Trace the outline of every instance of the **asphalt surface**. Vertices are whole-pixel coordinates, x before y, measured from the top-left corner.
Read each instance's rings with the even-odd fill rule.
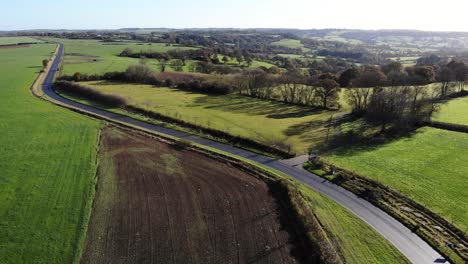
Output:
[[[75,102],[62,97],[55,93],[52,87],[54,73],[58,68],[60,60],[63,54],[63,44],[60,44],[59,52],[42,86],[44,94],[48,97],[63,104],[105,117],[111,119],[175,137],[184,139],[217,149],[246,158],[282,172],[300,181],[309,186],[313,189],[327,196],[350,211],[368,224],[392,244],[413,263],[423,264],[432,263],[449,263],[436,251],[423,240],[409,229],[386,213],[363,199],[350,192],[315,175],[304,170],[294,162],[275,159],[258,154],[228,145],[182,132],[150,124],[121,115],[112,113]]]

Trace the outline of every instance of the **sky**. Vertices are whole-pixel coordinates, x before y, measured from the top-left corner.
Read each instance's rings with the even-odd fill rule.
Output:
[[[47,29],[112,29],[141,27],[194,28],[289,28],[310,29],[333,28],[362,29],[413,29],[433,31],[468,31],[468,0],[237,0],[231,1],[213,0],[75,0],[3,0],[1,6],[0,30]]]

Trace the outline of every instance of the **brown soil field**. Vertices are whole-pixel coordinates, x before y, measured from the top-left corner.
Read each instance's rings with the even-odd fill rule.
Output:
[[[172,146],[147,136],[114,128],[106,127],[101,133],[100,156],[97,190],[82,257],[80,263],[299,263],[290,252],[301,252],[292,241],[294,236],[283,228],[279,206],[263,181],[225,163],[211,159],[193,151],[176,149]]]

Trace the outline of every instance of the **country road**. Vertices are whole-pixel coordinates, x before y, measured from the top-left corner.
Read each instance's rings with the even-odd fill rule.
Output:
[[[317,176],[306,171],[297,163],[283,160],[278,160],[214,141],[196,136],[136,120],[132,118],[98,109],[69,100],[56,94],[52,88],[54,74],[58,68],[64,49],[63,44],[60,44],[58,54],[53,63],[51,69],[48,73],[42,86],[42,89],[48,100],[50,100],[70,108],[80,109],[98,117],[105,117],[106,120],[122,122],[149,130],[169,135],[174,137],[181,138],[246,158],[282,172],[302,182],[311,188],[327,196],[349,210],[358,217],[367,223],[385,238],[413,263],[423,264],[434,263],[449,263],[436,251],[423,240],[402,224],[380,209],[350,192]]]

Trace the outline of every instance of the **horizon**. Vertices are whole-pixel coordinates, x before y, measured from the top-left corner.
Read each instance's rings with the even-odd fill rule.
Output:
[[[310,28],[268,27],[134,27],[128,26],[130,27],[112,28],[30,28],[10,30],[5,30],[0,27],[0,32],[25,32],[29,31],[33,32],[38,31],[107,31],[130,30],[152,30],[150,29],[159,30],[225,30],[296,30],[301,31],[324,30],[334,30],[357,31],[397,31],[420,32],[452,33],[468,33],[468,30],[427,30],[407,28],[370,29],[356,28]]]
[[[124,0],[103,0],[97,3],[90,0],[84,0],[78,4],[69,1],[47,0],[37,3],[31,0],[22,0],[3,4],[3,18],[0,22],[0,31],[50,30],[114,30],[124,28],[155,28],[182,29],[230,28],[237,29],[297,29],[302,30],[313,29],[414,30],[436,32],[468,32],[468,25],[464,20],[464,11],[468,6],[463,0],[446,0],[443,5],[437,2],[396,0],[389,4],[383,5],[370,0],[358,0],[351,2],[343,0],[330,0],[326,2],[299,0],[290,0],[286,6],[281,0],[259,0],[252,3],[247,0],[240,0],[234,3],[220,3],[214,0],[202,0],[194,4],[187,0],[179,0],[169,3],[161,1],[140,0],[131,4]]]

